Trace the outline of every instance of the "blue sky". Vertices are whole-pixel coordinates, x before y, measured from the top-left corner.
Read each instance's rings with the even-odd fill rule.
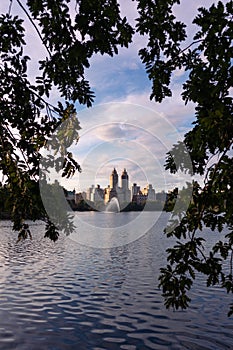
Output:
[[[103,187],[108,185],[111,171],[114,165],[120,174],[125,166],[129,170],[130,183],[137,182],[144,188],[148,182],[152,183],[156,190],[171,189],[176,186],[181,187],[188,179],[184,174],[172,175],[164,171],[165,156],[174,142],[181,140],[185,132],[189,130],[194,119],[194,104],[185,105],[181,98],[181,89],[185,76],[185,72],[181,70],[174,73],[172,83],[173,97],[165,99],[161,104],[149,101],[150,89],[151,85],[146,75],[145,70],[137,54],[138,50],[146,45],[146,39],[137,35],[128,49],[119,49],[119,55],[113,58],[106,56],[96,55],[91,60],[91,67],[86,73],[96,97],[93,108],[89,109],[77,106],[79,120],[82,128],[80,132],[80,141],[72,150],[76,158],[80,162],[83,172],[74,176],[71,180],[63,182],[65,187],[69,189],[84,190],[90,185],[99,183]],[[187,45],[192,42],[192,34],[196,28],[190,23],[199,6],[209,6],[214,1],[206,0],[181,0],[181,6],[175,6],[175,13],[178,19],[185,21],[188,25],[188,34]],[[28,44],[26,51],[32,58],[30,65],[29,75],[32,80],[38,73],[36,61],[46,54],[34,30],[29,22],[25,20],[26,36]],[[129,0],[120,0],[122,13],[128,17],[133,25],[136,14],[136,2]],[[1,0],[0,5],[1,12],[8,12],[9,0]],[[25,18],[17,3],[13,0],[12,13],[21,15]],[[54,103],[60,98],[54,89],[50,101]]]

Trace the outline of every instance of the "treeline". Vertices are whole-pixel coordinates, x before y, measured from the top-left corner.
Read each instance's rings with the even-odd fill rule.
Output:
[[[120,204],[120,212],[139,211],[145,210],[148,211],[172,211],[174,207],[177,193],[172,192],[168,194],[165,201],[158,200],[139,203],[133,202]],[[2,185],[0,188],[0,219],[11,219],[11,215],[13,208],[13,202],[11,199],[12,194],[11,193],[6,185]],[[83,199],[76,203],[74,200],[67,200],[67,201],[72,211],[103,211],[106,209],[106,205],[102,202],[94,203],[90,201]],[[53,184],[48,186],[48,195],[52,197],[57,186],[57,185]],[[67,190],[63,189],[65,195]],[[27,218],[30,219],[30,216]],[[55,204],[58,205],[58,203]],[[40,219],[40,217],[37,218]]]
[[[168,194],[166,200],[164,201],[156,200],[158,201],[152,201],[144,202],[140,204],[135,202],[125,203],[121,203],[120,206],[120,212],[140,211],[144,210],[149,211],[172,211],[174,207],[176,198],[173,194]],[[83,199],[77,203],[76,204],[74,200],[68,200],[68,202],[71,208],[71,210],[76,211],[105,211],[106,207],[103,202],[96,202],[96,203],[86,200]]]

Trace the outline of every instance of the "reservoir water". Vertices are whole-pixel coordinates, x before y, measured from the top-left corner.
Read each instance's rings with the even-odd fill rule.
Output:
[[[197,277],[193,290],[190,294],[192,301],[190,308],[186,311],[175,311],[165,309],[158,285],[159,268],[166,263],[165,249],[172,244],[162,233],[168,214],[163,213],[151,228],[145,233],[123,245],[110,244],[104,248],[80,243],[80,237],[86,233],[87,225],[78,227],[78,238],[61,236],[56,244],[43,237],[43,225],[39,223],[32,227],[33,239],[16,243],[17,234],[12,232],[9,221],[0,222],[0,350],[21,350],[118,350],[177,349],[208,350],[233,349],[233,318],[227,318],[227,312],[233,297],[218,287],[206,288],[202,275]],[[76,213],[84,221],[96,227],[101,241],[102,228],[112,227],[113,221],[123,228],[116,233],[126,235],[121,222],[134,219],[138,214],[133,212],[116,214],[90,213]],[[217,239],[218,234],[206,231],[205,235],[212,242]],[[155,214],[147,212],[148,220]],[[133,237],[133,231],[128,233]]]

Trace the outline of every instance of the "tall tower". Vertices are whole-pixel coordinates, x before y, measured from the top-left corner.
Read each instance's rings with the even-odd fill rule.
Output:
[[[122,171],[121,182],[123,192],[125,192],[129,189],[128,184],[129,179],[128,174],[125,168],[124,169],[123,173]]]
[[[131,200],[131,191],[129,189],[129,177],[127,172],[125,168],[121,176],[121,181],[122,189],[121,187],[122,197],[122,201],[125,203],[129,203]]]
[[[118,175],[116,170],[114,167],[114,171],[113,169],[111,176],[110,174],[110,188],[112,189],[116,189],[118,184]]]

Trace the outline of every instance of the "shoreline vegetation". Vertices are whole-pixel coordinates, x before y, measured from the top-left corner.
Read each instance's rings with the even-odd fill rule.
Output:
[[[164,202],[160,201],[153,201],[147,202],[140,204],[133,202],[128,203],[124,203],[120,205],[120,212],[139,211],[172,211],[172,210],[174,206],[175,202],[168,199]],[[107,206],[100,202],[98,203],[90,202],[92,201],[83,200],[78,203],[76,203],[72,200],[68,200],[69,206],[70,206],[72,211],[105,211],[106,207]]]
[[[171,192],[167,195],[165,200],[146,201],[139,203],[133,201],[128,203],[120,203],[120,212],[141,211],[162,211],[171,212],[174,207],[177,195],[177,193]],[[83,212],[94,211],[98,212],[99,211],[104,212],[107,206],[102,202],[93,202],[83,199],[76,203],[75,200],[70,200],[65,196],[68,203],[71,211]],[[11,211],[12,213],[12,204],[10,199],[11,197],[6,186],[2,186],[0,189],[0,220],[11,220],[12,218]],[[54,202],[56,205],[56,194],[54,197],[54,191],[55,187],[53,185],[48,187],[50,194],[51,198],[54,198]],[[33,218],[39,220],[42,218],[38,217],[39,218]],[[32,219],[29,215],[28,220]]]
[[[120,210],[120,212],[124,212],[141,211],[145,210],[146,211],[162,211],[169,212],[173,211],[171,206],[163,205],[160,203],[154,202],[156,203],[151,203],[145,207],[145,205],[141,205],[133,203],[131,203],[127,206]],[[105,212],[104,208],[97,208],[96,205],[94,207],[85,202],[86,203],[78,205],[73,206],[75,205],[69,203],[71,210],[71,211],[80,212]],[[11,220],[11,214],[8,212],[4,211],[0,211],[0,219],[1,221],[6,220]],[[42,218],[38,218],[39,221]],[[27,218],[30,219],[30,217]]]

